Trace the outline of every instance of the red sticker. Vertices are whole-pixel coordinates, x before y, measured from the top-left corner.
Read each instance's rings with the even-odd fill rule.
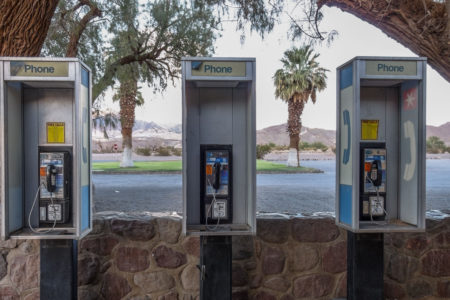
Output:
[[[402,96],[403,100],[403,109],[406,110],[411,110],[416,109],[418,100],[418,92],[417,87],[414,87],[404,91]]]

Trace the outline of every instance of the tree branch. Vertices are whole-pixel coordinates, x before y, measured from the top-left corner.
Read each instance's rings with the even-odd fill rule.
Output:
[[[80,0],[76,7],[89,6],[90,9],[88,13],[86,13],[80,21],[76,28],[71,35],[67,48],[66,57],[76,57],[78,49],[78,44],[81,37],[89,22],[94,19],[102,16],[102,12],[95,4],[88,0]]]
[[[348,0],[318,0],[318,8],[324,5],[337,7],[346,12],[350,13],[382,30],[386,34],[418,55],[427,57],[430,65],[446,80],[450,82],[450,0],[447,0],[445,4],[429,0],[391,1],[370,1]],[[424,13],[424,4],[427,10]]]

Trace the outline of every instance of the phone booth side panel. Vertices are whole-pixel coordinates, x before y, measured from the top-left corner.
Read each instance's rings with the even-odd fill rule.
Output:
[[[91,228],[91,200],[92,202],[91,193],[91,130],[90,89],[90,72],[84,67],[80,65],[81,77],[81,82],[79,94],[80,109],[79,113],[81,118],[80,122],[81,126],[81,130],[80,145],[78,146],[81,155],[80,160],[80,201],[79,205],[80,223],[80,235]]]
[[[339,188],[338,192],[339,202],[339,222],[351,227],[353,224],[352,203],[353,193],[352,180],[353,182],[352,135],[354,118],[353,113],[354,92],[353,79],[353,63],[339,70],[339,80],[338,84],[339,88],[339,118],[340,122],[339,127],[340,129],[338,138],[339,146]]]

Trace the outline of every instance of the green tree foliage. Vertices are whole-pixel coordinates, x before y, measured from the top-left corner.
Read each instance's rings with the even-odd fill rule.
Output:
[[[316,142],[310,143],[303,141],[302,140],[299,144],[299,149],[302,150],[320,150],[323,152],[327,151],[328,149],[328,147],[324,144],[321,142]]]
[[[317,92],[326,88],[326,73],[328,70],[321,67],[317,61],[319,54],[314,54],[312,46],[304,46],[300,48],[293,48],[285,52],[284,56],[281,60],[283,67],[275,72],[274,78],[275,92],[275,96],[288,103],[288,116],[287,129],[290,139],[290,148],[296,149],[297,153],[297,166],[299,166],[299,151],[300,133],[302,125],[301,120],[301,116],[305,105],[310,98],[314,104],[316,102]]]
[[[432,136],[428,138],[426,144],[427,149],[427,153],[432,153],[434,154],[439,153],[450,152],[449,150],[450,147],[447,147],[444,142],[439,137],[435,136]]]
[[[138,69],[139,80],[158,90],[166,88],[168,83],[179,76],[180,60],[183,56],[210,55],[213,50],[213,45],[219,29],[219,23],[212,6],[205,4],[199,5],[194,2],[166,1],[162,0],[149,2],[134,9],[136,2],[131,0],[61,0],[56,11],[44,45],[43,55],[65,56],[69,53],[73,53],[89,65],[94,74],[93,97],[94,102],[108,87],[114,86],[120,74],[122,67],[128,65]]]
[[[264,159],[265,155],[266,155],[271,152],[276,145],[273,143],[269,143],[267,144],[257,144],[256,147],[256,158],[259,159]]]

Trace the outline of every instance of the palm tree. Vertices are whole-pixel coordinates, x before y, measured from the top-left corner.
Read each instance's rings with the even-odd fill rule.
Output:
[[[122,160],[119,167],[133,167],[134,165],[132,158],[132,131],[135,121],[135,109],[137,105],[139,106],[143,104],[144,100],[141,93],[138,88],[138,75],[136,70],[131,64],[122,68],[121,72],[119,72],[119,87],[113,97],[114,102],[115,101],[119,100],[120,110],[120,118],[122,138],[122,149],[123,147]]]
[[[320,54],[314,54],[310,45],[299,48],[294,47],[290,50],[285,51],[284,56],[281,60],[283,64],[283,68],[277,70],[273,78],[275,86],[275,96],[288,103],[288,117],[287,130],[290,138],[288,166],[300,166],[299,161],[299,151],[300,133],[302,125],[301,120],[301,116],[305,105],[310,97],[314,104],[316,101],[317,92],[326,88],[326,75],[327,69],[320,67],[316,60]]]

